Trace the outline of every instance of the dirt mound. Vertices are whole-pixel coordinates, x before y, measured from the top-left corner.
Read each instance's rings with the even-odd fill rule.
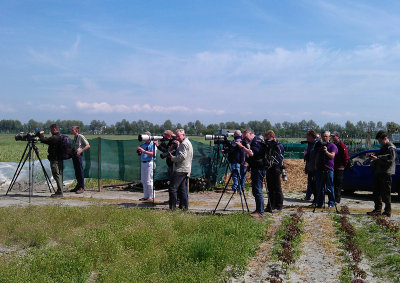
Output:
[[[285,191],[302,191],[307,189],[307,176],[304,172],[305,162],[301,159],[285,159],[284,164],[286,168],[287,174],[287,180],[286,182],[282,182],[282,189]]]

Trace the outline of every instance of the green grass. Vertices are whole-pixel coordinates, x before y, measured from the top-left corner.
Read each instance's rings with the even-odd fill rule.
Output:
[[[8,248],[16,251],[8,253],[0,253],[0,282],[84,282],[88,280],[99,282],[213,282],[225,279],[235,273],[243,273],[248,256],[254,254],[260,242],[265,236],[266,223],[251,220],[248,215],[236,214],[225,216],[200,216],[187,213],[117,208],[113,206],[97,206],[78,208],[55,206],[37,207],[32,206],[25,208],[0,208],[0,250]]]
[[[362,221],[361,217],[355,218],[362,225],[358,225],[356,241],[362,251],[368,258],[372,264],[372,272],[377,276],[381,278],[387,278],[396,282],[400,282],[400,258],[399,253],[400,251],[397,240],[392,237],[391,233],[375,223],[371,221]]]

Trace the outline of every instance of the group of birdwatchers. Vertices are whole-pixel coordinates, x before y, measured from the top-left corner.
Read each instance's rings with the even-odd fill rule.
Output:
[[[283,207],[283,196],[281,184],[281,177],[286,178],[284,163],[284,147],[278,140],[272,130],[265,132],[264,136],[255,134],[253,130],[247,129],[242,132],[238,130],[234,131],[234,141],[228,146],[223,148],[223,153],[227,155],[233,183],[232,188],[233,192],[243,193],[246,179],[246,172],[250,171],[252,192],[255,199],[256,209],[250,216],[257,218],[262,218],[265,212],[275,213],[281,211]],[[328,195],[328,207],[333,207],[340,202],[344,171],[349,167],[349,156],[346,146],[341,140],[338,132],[323,131],[320,135],[313,130],[308,130],[306,135],[307,145],[304,153],[305,169],[307,176],[307,189],[305,200],[310,200],[313,196],[312,205],[316,208],[321,208],[324,204],[326,192]],[[141,158],[141,180],[144,195],[141,201],[154,199],[153,174],[156,165],[154,161],[157,154],[157,148],[165,155],[168,168],[169,192],[169,209],[174,210],[178,204],[180,209],[185,210],[189,209],[188,191],[193,155],[193,147],[183,129],[178,129],[175,133],[170,130],[164,131],[162,143],[149,139],[136,149]],[[374,209],[367,214],[391,217],[391,190],[392,176],[395,172],[396,148],[389,140],[386,132],[380,130],[375,137],[382,147],[376,155],[370,154],[371,164],[375,173],[373,188]],[[62,175],[63,167],[63,158],[60,154],[62,145],[62,137],[56,124],[50,126],[51,137],[44,137],[44,132],[40,131],[39,140],[48,145],[48,156],[52,173],[57,185],[57,191],[51,197],[63,197]],[[79,194],[84,192],[83,152],[90,148],[90,144],[84,136],[79,133],[79,126],[73,126],[72,131],[74,138],[72,156],[77,184],[71,191]],[[264,177],[266,182],[268,201],[266,207],[264,203],[263,184]],[[382,201],[386,206],[382,214]],[[145,133],[150,136],[149,132]]]

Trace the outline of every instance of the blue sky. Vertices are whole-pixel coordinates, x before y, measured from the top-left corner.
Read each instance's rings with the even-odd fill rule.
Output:
[[[157,123],[170,119],[173,123],[199,120],[206,124],[215,122],[260,120],[267,119],[273,122],[313,120],[322,125],[328,121],[343,124],[347,121],[398,121],[400,100],[400,1],[238,1],[52,1],[2,1],[0,3],[0,119],[17,119],[25,123],[31,118],[40,121],[63,119],[77,119],[88,123],[94,119],[113,123],[124,118],[130,121],[142,119]]]

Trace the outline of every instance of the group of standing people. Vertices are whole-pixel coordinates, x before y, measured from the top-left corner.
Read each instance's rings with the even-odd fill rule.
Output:
[[[283,195],[281,185],[281,177],[283,166],[284,147],[277,139],[274,132],[270,130],[265,133],[265,139],[255,135],[252,130],[247,129],[242,132],[238,129],[234,133],[234,145],[227,154],[231,169],[233,184],[232,188],[234,192],[243,190],[247,171],[251,172],[252,193],[255,199],[256,209],[250,216],[263,217],[265,211],[270,212],[276,212],[282,210],[283,204]],[[343,185],[344,170],[349,166],[349,156],[346,145],[342,142],[338,132],[324,131],[320,136],[313,130],[308,130],[306,135],[307,141],[304,158],[307,177],[307,189],[305,200],[310,200],[313,194],[313,206],[319,208],[323,206],[326,191],[328,195],[328,207],[332,207],[341,202],[341,192]],[[187,210],[189,206],[188,199],[188,183],[191,170],[193,155],[193,148],[183,129],[178,129],[175,134],[171,130],[164,131],[164,139],[169,142],[160,145],[150,139],[136,149],[141,156],[141,179],[144,195],[140,200],[154,200],[153,178],[157,145],[166,155],[166,160],[168,167],[169,191],[169,209],[174,210],[179,201],[179,209]],[[391,189],[392,177],[395,173],[396,148],[389,140],[386,132],[380,130],[375,137],[382,147],[376,155],[370,154],[371,166],[376,171],[373,186],[374,210],[367,214],[378,215],[391,216]],[[39,138],[42,143],[48,144],[48,158],[50,162],[51,171],[57,185],[57,190],[51,197],[63,197],[63,160],[62,137],[56,124],[52,124],[50,127],[51,137],[44,137],[44,131],[39,131]],[[71,191],[79,194],[84,192],[85,185],[84,181],[83,152],[89,149],[90,145],[86,138],[81,134],[79,126],[74,126],[71,131],[74,136],[73,149],[71,155],[75,171],[76,185]],[[268,203],[264,208],[263,181],[266,177],[268,196]],[[382,201],[386,204],[382,214]],[[333,142],[329,142],[332,136]],[[150,136],[149,132],[145,133]]]
[[[308,176],[307,189],[305,200],[311,200],[311,196],[314,196],[312,205],[321,209],[325,199],[325,191],[328,195],[328,207],[332,207],[341,202],[341,193],[343,186],[343,181],[344,171],[350,166],[349,156],[346,145],[341,141],[339,133],[335,131],[332,134],[328,131],[324,131],[320,136],[313,130],[309,130],[306,137],[308,144],[305,151],[304,159],[306,163],[305,168],[305,172]],[[377,215],[391,216],[391,191],[392,177],[395,173],[395,164],[397,151],[395,146],[389,140],[386,132],[380,131],[376,134],[376,139],[379,143],[382,146],[376,155],[372,154],[368,156],[371,160],[370,166],[374,169],[375,176],[373,183],[373,188],[374,210],[366,214]],[[385,204],[385,208],[382,214],[382,200]],[[333,142],[329,141],[332,136]]]
[[[250,170],[252,189],[252,193],[255,199],[256,207],[255,211],[251,213],[251,217],[262,218],[266,209],[267,212],[277,212],[283,209],[283,195],[281,185],[281,175],[283,167],[283,161],[284,147],[276,138],[275,133],[271,130],[266,132],[263,139],[255,134],[251,129],[245,129],[241,136],[241,140],[235,140],[239,151],[243,151],[245,158],[241,166],[247,169],[233,170],[233,174],[243,173],[239,174],[242,182],[240,186],[244,187],[244,179],[247,170]],[[264,207],[263,180],[266,176],[268,195],[268,202],[266,207]],[[239,165],[230,164],[232,168],[238,168]],[[233,189],[237,187],[234,181]]]
[[[160,147],[165,154],[166,152],[166,160],[168,167],[169,189],[169,208],[174,211],[179,201],[179,208],[187,211],[189,206],[188,197],[188,183],[191,170],[193,155],[193,148],[183,129],[178,129],[175,134],[169,130],[165,131],[164,137],[168,142],[168,144]],[[155,166],[155,162],[154,162],[157,151],[158,142],[153,142],[150,139],[136,149],[141,153],[141,181],[143,185],[144,197],[139,200],[153,200],[154,196],[153,179],[153,174]],[[147,135],[151,135],[148,131]]]
[[[349,156],[346,145],[340,140],[340,134],[337,132],[324,131],[320,136],[313,130],[309,130],[306,135],[307,143],[308,143],[305,152],[304,159],[306,163],[305,168],[305,172],[308,176],[307,181],[307,190],[305,200],[310,200],[313,194],[313,205],[319,208],[323,205],[325,197],[325,191],[327,191],[328,197],[328,207],[334,207],[336,203],[340,203],[341,199],[341,192],[343,185],[343,177],[345,168],[349,165]],[[331,137],[333,138],[333,142],[329,142]]]
[[[48,159],[50,164],[52,175],[55,181],[56,181],[57,189],[55,193],[50,196],[53,197],[63,197],[63,162],[65,158],[62,140],[62,136],[59,131],[57,124],[52,124],[50,127],[51,137],[44,137],[44,131],[39,131],[39,138],[41,142],[48,145]],[[80,133],[80,126],[73,126],[71,130],[74,137],[74,141],[72,146],[72,150],[70,158],[72,158],[76,180],[77,182],[75,187],[70,191],[79,194],[83,193],[85,188],[84,179],[83,156],[83,152],[89,149],[90,145],[86,138]]]

